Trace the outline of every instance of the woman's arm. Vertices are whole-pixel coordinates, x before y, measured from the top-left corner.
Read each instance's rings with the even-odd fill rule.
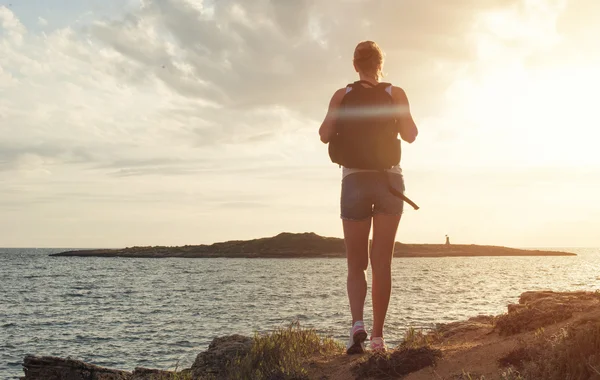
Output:
[[[335,132],[336,113],[340,106],[343,98],[346,92],[346,88],[337,90],[331,98],[328,110],[324,120],[321,125],[319,131],[320,138],[323,143],[328,144]]]
[[[398,115],[399,131],[401,138],[407,142],[410,143],[414,142],[418,134],[418,130],[411,114],[409,102],[405,91],[401,88],[394,86],[392,89],[392,97],[396,105],[399,109]]]

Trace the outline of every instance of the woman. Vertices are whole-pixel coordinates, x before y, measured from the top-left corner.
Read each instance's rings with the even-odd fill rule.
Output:
[[[373,234],[370,258],[372,273],[373,326],[370,341],[370,348],[374,351],[386,351],[383,333],[383,328],[391,293],[391,265],[396,235],[404,204],[403,200],[390,192],[389,185],[401,192],[405,190],[398,151],[397,164],[385,170],[388,174],[381,176],[381,170],[373,170],[343,167],[341,190],[341,213],[347,256],[347,289],[352,317],[352,324],[347,350],[347,354],[362,353],[367,336],[363,320],[364,303],[367,291],[366,272],[369,260],[369,237],[372,223]],[[336,135],[336,125],[340,120],[344,110],[345,99],[355,90],[363,91],[367,97],[381,96],[381,91],[369,93],[362,88],[381,88],[388,93],[395,125],[393,133],[397,139],[398,132],[402,140],[411,143],[415,141],[418,131],[410,112],[407,96],[401,88],[381,82],[384,59],[382,51],[376,43],[371,41],[365,41],[358,44],[355,50],[353,63],[360,80],[349,86],[336,91],[331,100],[327,114],[319,130],[322,143],[330,143]]]

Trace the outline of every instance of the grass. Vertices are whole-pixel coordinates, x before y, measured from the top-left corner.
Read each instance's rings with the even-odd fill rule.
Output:
[[[328,337],[322,337],[315,330],[301,328],[297,321],[285,328],[280,328],[268,334],[263,335],[256,333],[249,353],[234,360],[228,371],[226,378],[234,380],[250,379],[257,380],[294,380],[309,379],[304,364],[308,358],[316,356],[329,356],[343,353],[344,349],[340,343]]]
[[[509,380],[562,380],[566,379],[577,380],[600,379],[600,321],[587,321],[576,325],[567,326],[554,335],[548,336],[542,332],[537,334],[534,342],[516,349],[500,360],[500,365],[505,366],[514,373],[504,379]]]
[[[420,347],[429,346],[434,343],[438,341],[440,337],[437,331],[433,331],[429,333],[425,333],[423,329],[416,329],[412,327],[409,327],[406,332],[403,340],[400,345],[402,347],[416,348]]]
[[[464,372],[463,370],[463,373],[454,377],[452,377],[452,380],[485,380],[485,377],[481,375],[469,373],[470,372]]]
[[[511,367],[510,367],[505,370],[501,372],[501,379],[504,380],[526,380],[517,370]]]

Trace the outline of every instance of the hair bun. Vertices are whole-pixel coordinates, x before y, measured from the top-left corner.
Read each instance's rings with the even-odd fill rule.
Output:
[[[374,41],[361,41],[356,47],[354,53],[354,64],[358,71],[364,74],[375,76],[378,80],[383,76],[382,71],[384,60],[384,54],[380,47]]]

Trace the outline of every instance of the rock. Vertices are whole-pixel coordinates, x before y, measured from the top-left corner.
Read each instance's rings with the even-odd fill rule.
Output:
[[[596,293],[583,291],[567,292],[539,291],[529,291],[521,294],[519,300],[519,304],[525,305],[528,304],[536,304],[536,305],[560,302],[567,302],[572,304],[576,304],[583,301],[591,301],[600,299],[600,293]]]
[[[83,361],[53,357],[43,357],[27,356],[24,360],[23,366],[26,376],[21,378],[23,380],[164,380],[169,380],[174,379],[175,372],[165,371],[155,369],[139,368],[135,368],[133,373],[126,371],[110,369],[83,362]],[[179,372],[184,375],[190,369]]]
[[[519,303],[520,305],[524,305],[531,302],[546,298],[552,297],[556,294],[552,291],[528,291],[523,293],[522,293],[519,299]]]
[[[44,357],[26,356],[23,364],[25,375],[21,380],[132,380],[132,373],[125,371],[109,369],[87,363],[77,360],[52,357]]]
[[[472,317],[466,321],[461,321],[443,324],[438,324],[436,330],[437,333],[442,335],[444,339],[452,337],[456,335],[461,335],[473,331],[477,331],[483,328],[489,328],[493,326],[494,322],[494,316],[479,315],[481,316]]]
[[[511,335],[527,331],[531,331],[569,319],[573,316],[573,313],[584,311],[592,305],[597,305],[600,300],[600,294],[589,292],[570,292],[560,293],[549,291],[536,291],[532,292],[526,292],[521,295],[518,304],[512,304],[508,305],[508,313],[498,317],[496,324],[497,331],[502,335]]]
[[[513,313],[517,312],[522,309],[525,308],[525,305],[521,304],[508,304],[507,309],[508,309],[508,313]]]
[[[175,376],[177,373],[170,371],[166,371],[154,369],[141,368],[137,367],[132,374],[131,380],[170,380],[180,378]],[[185,370],[179,373],[180,375],[185,374],[191,370]]]
[[[23,364],[25,375],[21,380],[157,380],[177,378],[174,372],[143,368],[137,368],[132,372],[110,369],[68,358],[26,356]],[[178,375],[186,375],[191,372],[193,380],[213,376],[217,379],[222,379],[228,365],[238,356],[242,356],[251,350],[253,339],[239,335],[234,335],[214,339],[209,346],[208,350],[198,355],[192,368],[179,372]]]
[[[197,356],[192,368],[193,379],[198,379],[206,375],[211,375],[218,379],[224,379],[224,375],[228,365],[238,356],[243,356],[249,352],[252,346],[253,339],[251,338],[239,335],[231,335],[233,336],[219,337],[215,338],[210,344],[208,350],[201,353]]]

